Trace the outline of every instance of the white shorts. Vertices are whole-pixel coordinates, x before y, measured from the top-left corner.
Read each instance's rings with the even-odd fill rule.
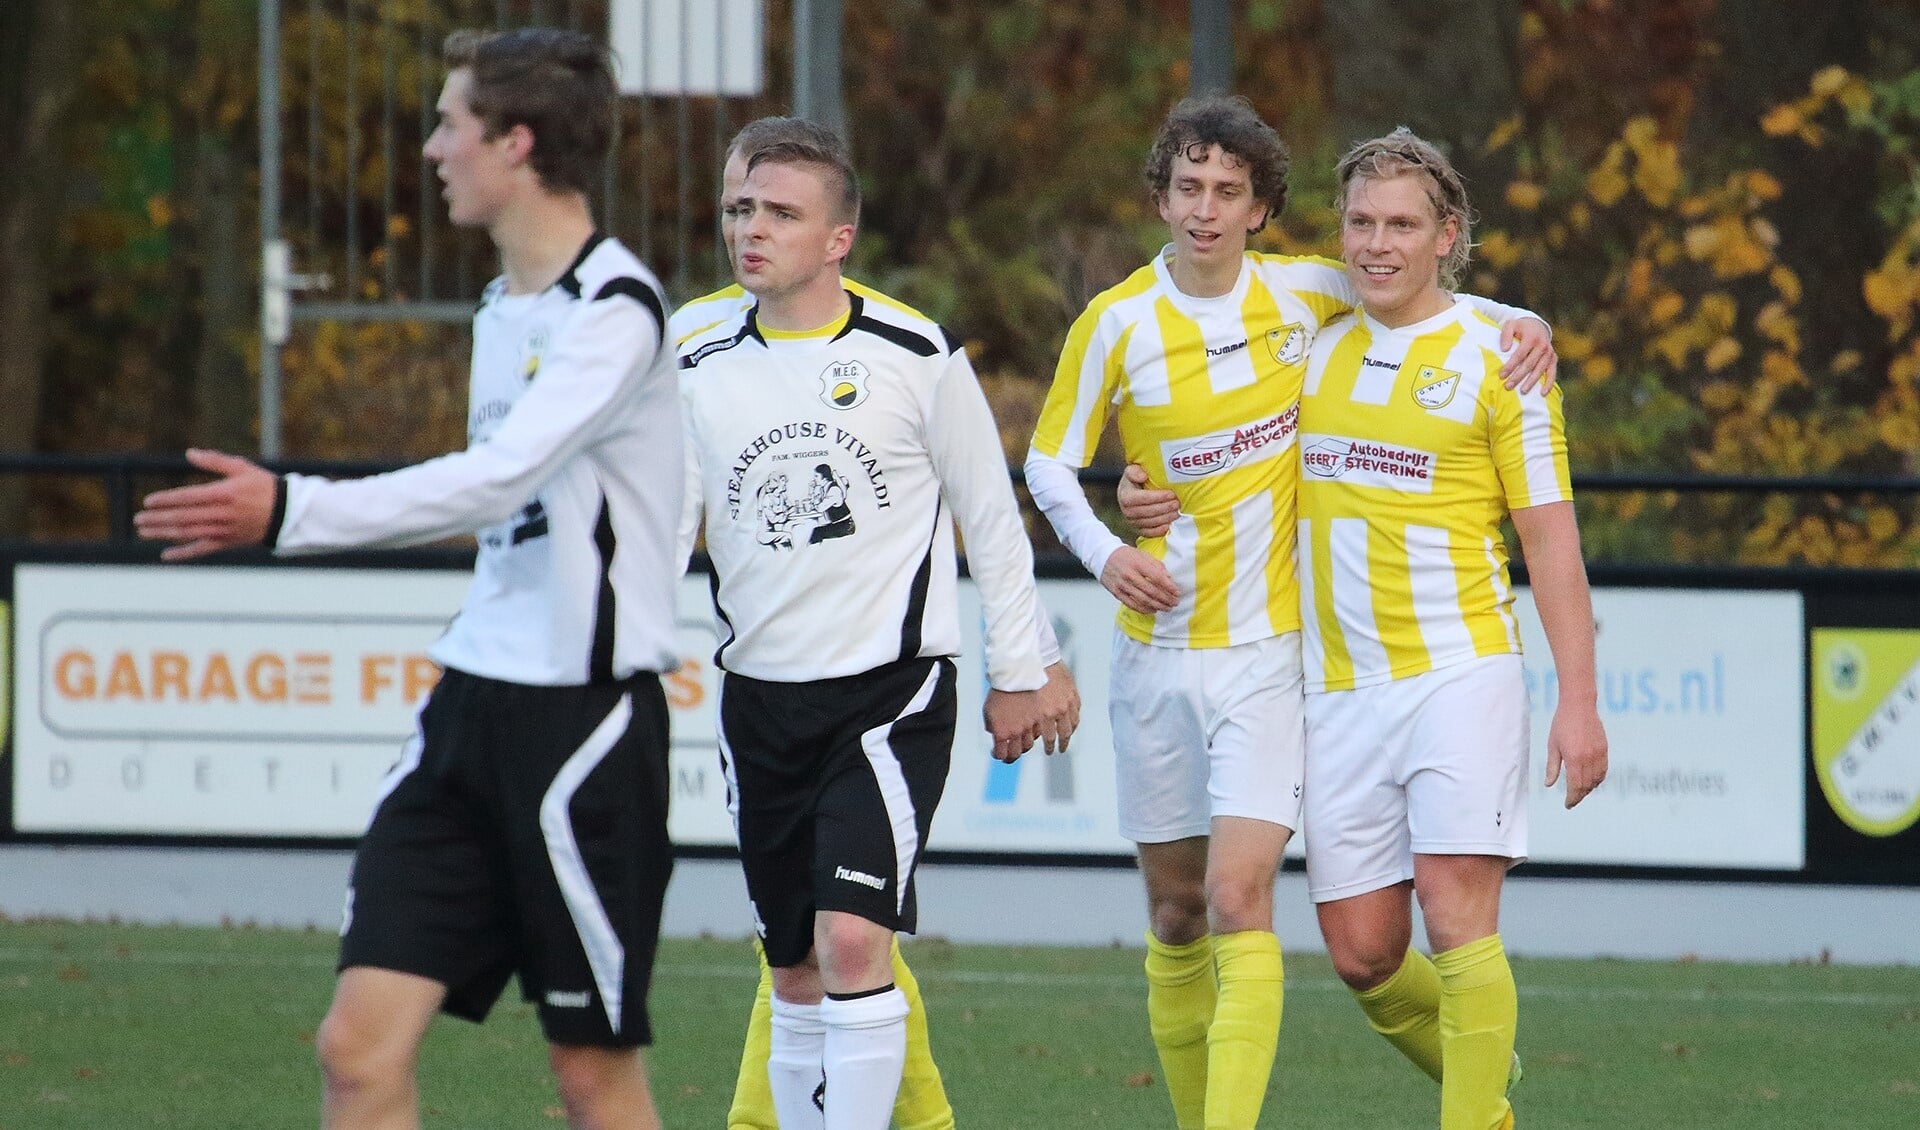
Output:
[[[1516,654],[1480,658],[1375,686],[1307,695],[1306,860],[1310,898],[1317,903],[1354,897],[1413,878],[1413,854],[1485,854],[1522,861],[1527,849],[1528,716],[1521,658]]]
[[[1110,712],[1116,758],[1119,833],[1137,843],[1160,843],[1209,834],[1213,817],[1244,817],[1299,829],[1301,817],[1304,737],[1302,664],[1298,631],[1226,648],[1170,648],[1143,644],[1116,629],[1110,690]]]

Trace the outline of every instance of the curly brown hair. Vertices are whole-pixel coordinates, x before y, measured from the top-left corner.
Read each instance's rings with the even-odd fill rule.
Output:
[[[1458,222],[1454,243],[1439,265],[1440,285],[1447,290],[1456,290],[1470,260],[1472,226],[1475,219],[1462,176],[1439,149],[1402,125],[1387,135],[1356,143],[1340,160],[1336,168],[1336,212],[1344,217],[1350,186],[1359,179],[1383,180],[1406,176],[1418,176],[1442,226],[1449,217]]]
[[[487,138],[496,137],[518,125],[526,125],[534,138],[530,161],[543,186],[549,191],[587,193],[603,176],[614,133],[617,95],[608,48],[585,33],[551,28],[531,28],[497,32],[458,30],[447,36],[442,49],[448,70],[467,68],[472,73],[468,107],[484,124]]]
[[[1187,98],[1173,107],[1151,147],[1143,173],[1154,201],[1163,201],[1170,188],[1174,158],[1184,153],[1192,158],[1215,145],[1249,167],[1252,197],[1268,206],[1261,224],[1248,232],[1256,232],[1283,210],[1287,196],[1290,153],[1276,131],[1263,120],[1243,96],[1213,96]]]

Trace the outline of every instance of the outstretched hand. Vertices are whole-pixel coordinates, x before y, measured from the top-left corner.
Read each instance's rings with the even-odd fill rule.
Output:
[[[185,454],[192,465],[220,477],[212,481],[148,494],[134,520],[136,531],[144,539],[174,543],[160,555],[167,561],[187,560],[227,549],[259,545],[265,540],[277,493],[276,475],[245,458],[207,449],[189,449]]]

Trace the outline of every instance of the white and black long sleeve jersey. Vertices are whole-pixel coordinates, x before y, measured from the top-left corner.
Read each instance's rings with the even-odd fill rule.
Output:
[[[287,475],[281,516],[268,535],[276,554],[298,554],[358,547],[396,547],[475,532],[479,545],[473,582],[453,623],[429,651],[438,663],[477,675],[530,685],[573,685],[671,669],[675,662],[673,597],[680,566],[673,556],[683,490],[682,426],[672,348],[664,342],[668,313],[657,278],[619,242],[596,233],[559,281],[539,294],[511,295],[500,278],[489,285],[474,318],[467,449],[387,474],[349,481]]]
[[[678,546],[684,561],[703,513],[721,640],[715,661],[726,671],[771,681],[802,682],[861,673],[904,658],[958,655],[960,644],[953,521],[957,519],[982,597],[989,683],[999,690],[1037,690],[1045,681],[1035,626],[1038,607],[1031,552],[1011,488],[994,421],[965,352],[943,328],[908,311],[849,292],[851,313],[833,334],[788,339],[761,332],[753,306],[679,344],[687,430],[688,498]]]

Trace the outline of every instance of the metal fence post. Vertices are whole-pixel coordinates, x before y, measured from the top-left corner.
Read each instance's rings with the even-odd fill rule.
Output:
[[[260,0],[258,98],[260,146],[260,236],[262,247],[259,436],[261,458],[270,460],[280,457],[281,374],[280,346],[286,339],[290,298],[285,287],[286,269],[271,270],[272,258],[277,254],[284,258],[287,252],[280,239],[281,150],[280,107],[280,0]]]
[[[845,137],[846,127],[842,90],[842,0],[796,0],[793,19],[794,65],[794,115],[830,127]]]
[[[1190,0],[1190,94],[1196,96],[1230,93],[1233,85],[1233,51],[1231,21],[1231,0]]]

